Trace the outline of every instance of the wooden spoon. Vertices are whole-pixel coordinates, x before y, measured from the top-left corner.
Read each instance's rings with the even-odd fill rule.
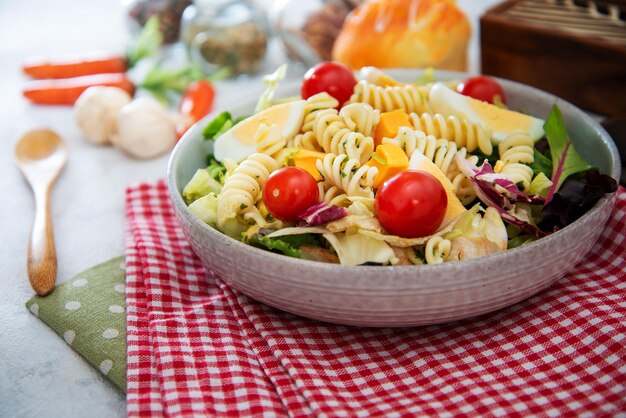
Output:
[[[14,156],[18,166],[29,183],[34,193],[36,206],[35,217],[28,247],[27,269],[30,282],[33,289],[37,294],[44,296],[52,291],[55,284],[57,268],[56,252],[53,235],[52,220],[50,210],[50,192],[55,181],[65,164],[67,157],[66,147],[60,136],[48,129],[29,131],[19,139],[14,150]]]

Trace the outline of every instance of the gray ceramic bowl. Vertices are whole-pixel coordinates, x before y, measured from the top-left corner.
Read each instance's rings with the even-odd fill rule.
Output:
[[[277,308],[310,318],[336,323],[369,326],[408,326],[432,324],[467,318],[499,309],[527,298],[552,284],[581,259],[597,239],[615,203],[615,194],[604,197],[584,216],[564,229],[524,247],[472,260],[434,265],[393,267],[345,266],[295,259],[255,248],[234,240],[203,223],[188,210],[181,197],[181,191],[196,170],[204,165],[207,144],[201,139],[201,130],[211,118],[211,114],[191,129],[177,145],[170,158],[167,176],[171,197],[185,234],[206,267],[216,272],[234,288],[255,299]],[[513,82],[502,80],[510,106],[546,119],[552,105],[556,103],[561,109],[573,141],[580,154],[603,172],[619,179],[621,167],[617,150],[610,136],[586,114],[574,106],[547,93]],[[252,113],[257,96],[241,100],[238,106],[228,109],[236,115]],[[300,84],[289,84],[280,89],[280,98],[298,94]],[[419,74],[413,71],[394,71],[393,75],[403,80],[413,80]],[[463,74],[439,73],[440,78],[462,78]]]

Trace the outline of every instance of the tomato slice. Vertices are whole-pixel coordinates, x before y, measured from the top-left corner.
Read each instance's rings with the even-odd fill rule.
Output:
[[[266,207],[272,216],[283,221],[290,222],[297,220],[298,216],[308,208],[318,202],[318,190],[317,183],[311,174],[305,170],[297,167],[284,167],[272,173],[265,184],[263,190],[263,201]]]
[[[308,70],[305,75],[301,88],[301,95],[304,100],[321,92],[326,92],[337,100],[341,106],[348,101],[352,94],[357,81],[353,73],[349,68],[342,64],[328,61],[329,62],[323,62]]]
[[[406,238],[413,238],[431,235],[436,232],[444,218],[448,202],[446,191],[440,182],[431,174],[423,171],[413,170],[407,170],[389,179],[377,190],[375,201],[375,208],[376,214],[382,226],[391,234]]]

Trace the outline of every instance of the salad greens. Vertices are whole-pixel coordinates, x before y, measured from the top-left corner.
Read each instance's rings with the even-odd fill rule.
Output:
[[[472,181],[477,192],[477,197],[485,204],[498,210],[504,221],[535,237],[543,237],[575,221],[594,205],[597,200],[605,194],[613,192],[617,189],[617,182],[609,176],[601,174],[596,170],[577,153],[570,140],[559,108],[555,104],[546,122],[544,128],[548,144],[538,144],[540,148],[548,148],[544,154],[535,147],[534,153],[536,158],[533,168],[535,175],[527,193],[522,192],[518,187],[505,177],[494,173],[489,162],[485,161],[480,169],[472,166],[463,161],[457,161],[461,169]]]
[[[182,193],[183,199],[188,205],[205,196],[211,193],[220,194],[223,185],[209,174],[209,169],[205,168],[206,169],[198,169],[192,178],[184,188]]]
[[[211,155],[207,155],[207,167],[203,169],[198,169],[190,181],[185,186],[182,193],[183,199],[187,205],[189,205],[203,197],[211,193],[216,195],[220,193],[226,177],[226,168]]]
[[[537,149],[537,145],[533,150],[534,152],[534,161],[531,166],[533,171],[533,175],[536,176],[541,173],[548,179],[552,174],[552,168],[553,166],[551,156],[549,156],[549,149],[548,152],[548,156],[545,155]]]
[[[527,208],[522,207],[519,203],[534,204],[542,204],[545,200],[540,196],[530,196],[519,189],[517,185],[504,176],[494,172],[488,161],[484,161],[480,169],[476,168],[465,160],[457,160],[462,171],[472,180],[478,197],[484,204],[497,210],[504,221],[515,226],[525,232],[540,237],[547,235],[546,231],[541,231],[535,224]]]
[[[190,211],[196,215],[200,219],[208,225],[215,226],[217,221],[217,217],[218,199],[216,194],[211,191],[208,195],[203,196],[192,202],[189,206]]]
[[[203,136],[205,140],[211,141],[217,139],[220,135],[228,130],[234,126],[238,123],[246,118],[246,116],[241,116],[234,119],[229,112],[225,111],[219,114],[212,120],[208,124],[203,131]]]
[[[273,73],[263,77],[263,81],[266,87],[266,89],[261,95],[258,101],[255,110],[255,114],[269,107],[273,104],[273,99],[277,88],[280,81],[286,77],[287,69],[288,68],[287,64],[283,64]]]
[[[323,243],[319,235],[311,234],[290,235],[272,238],[263,235],[263,230],[260,231],[252,235],[247,242],[252,245],[258,247],[281,253],[292,257],[299,258],[301,257],[301,252],[299,248],[303,245],[322,246]]]
[[[570,224],[587,212],[601,197],[608,193],[616,192],[617,188],[617,184],[616,180],[609,176],[602,174],[596,169],[592,169],[584,172],[569,176],[547,204],[543,207],[542,214],[543,218],[539,225],[542,229],[547,230],[563,227]]]
[[[529,186],[528,190],[528,194],[533,195],[540,196],[544,198],[552,185],[552,181],[542,172],[540,172],[534,177]]]
[[[227,170],[225,166],[214,158],[213,155],[207,155],[207,163],[208,165],[206,169],[210,177],[211,177],[223,185],[225,180]]]
[[[550,114],[545,123],[544,128],[546,137],[550,146],[550,151],[553,163],[551,179],[553,184],[548,193],[546,198],[546,202],[550,201],[555,193],[559,188],[568,176],[592,168],[575,150],[569,138],[562,115],[558,107],[554,105]]]

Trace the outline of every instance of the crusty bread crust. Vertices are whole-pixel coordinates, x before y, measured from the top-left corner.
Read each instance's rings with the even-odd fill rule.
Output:
[[[365,66],[375,66],[381,68],[420,68],[431,67],[450,70],[463,71],[467,69],[467,48],[471,33],[471,27],[467,18],[452,0],[370,0],[353,10],[347,18],[333,48],[333,59],[344,63],[355,70]]]

